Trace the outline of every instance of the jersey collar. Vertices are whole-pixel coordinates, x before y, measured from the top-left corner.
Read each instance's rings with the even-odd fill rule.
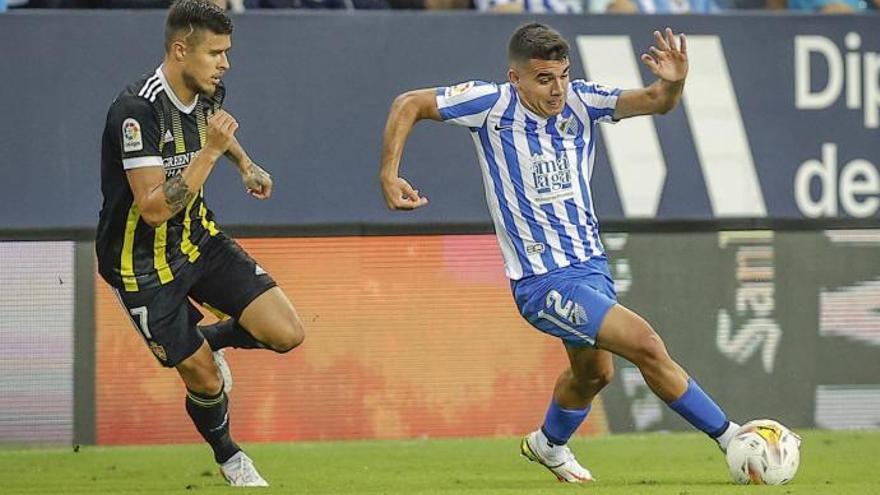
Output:
[[[565,110],[569,105],[571,95],[569,90],[570,88],[570,83],[566,91],[566,102],[561,113],[552,116],[544,117],[539,115],[527,107],[513,84],[508,83],[518,105],[526,116],[540,125],[543,125],[557,118],[560,118],[565,112]]]
[[[199,99],[199,95],[197,92],[195,100],[188,106],[183,104],[179,99],[168,82],[167,81],[161,66],[159,66],[155,72],[161,83],[165,89],[166,94],[177,109],[186,114],[190,114],[195,108]]]

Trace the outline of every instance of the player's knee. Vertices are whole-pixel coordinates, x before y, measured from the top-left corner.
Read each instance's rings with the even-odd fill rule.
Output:
[[[606,386],[610,384],[614,376],[614,368],[612,364],[609,364],[608,366],[600,368],[590,375],[591,386],[597,390],[597,391],[602,389]]]
[[[212,360],[205,362],[191,360],[187,360],[177,366],[179,372],[187,388],[192,391],[197,393],[209,395],[215,395],[219,393],[223,386],[222,380],[217,369]]]
[[[279,332],[277,337],[271,344],[272,349],[279,353],[286,353],[292,350],[302,344],[305,338],[305,330],[301,320],[295,315],[285,319],[282,331]]]
[[[665,344],[658,334],[648,327],[649,331],[643,332],[638,338],[635,355],[637,364],[644,366],[658,365],[669,359],[669,356]]]
[[[613,364],[610,363],[606,366],[602,366],[595,369],[592,369],[578,377],[577,380],[584,391],[592,395],[593,395],[599,392],[613,380],[614,372]]]
[[[593,396],[599,392],[612,381],[614,373],[613,365],[610,362],[607,366],[603,366],[594,369],[586,370],[576,373],[570,369],[565,372],[561,377],[565,384],[579,395],[583,397]]]
[[[194,392],[211,396],[219,394],[223,387],[223,380],[216,374],[206,375],[199,383],[201,388],[194,388],[188,385],[188,388]]]
[[[576,375],[573,370],[569,368],[563,371],[559,376],[557,380],[557,386],[562,386],[570,388],[577,388],[578,382]]]

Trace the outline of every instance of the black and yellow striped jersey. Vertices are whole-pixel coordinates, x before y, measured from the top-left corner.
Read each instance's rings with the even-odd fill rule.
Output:
[[[221,107],[226,90],[221,82],[212,98],[200,94],[190,106],[182,104],[173,92],[160,68],[121,91],[108,110],[102,143],[101,174],[103,200],[96,240],[96,248],[100,274],[110,285],[129,292],[143,290],[169,283],[186,266],[197,261],[206,242],[220,232],[213,220],[213,213],[206,207],[203,188],[184,209],[159,227],[153,228],[142,220],[125,172],[140,167],[163,166],[167,179],[182,173],[206,140],[207,116]]]

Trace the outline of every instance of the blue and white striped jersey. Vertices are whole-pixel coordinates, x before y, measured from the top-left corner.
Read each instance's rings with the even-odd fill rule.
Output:
[[[469,128],[476,148],[483,177],[485,193],[504,261],[507,276],[513,280],[550,271],[604,254],[589,184],[595,159],[596,123],[612,121],[620,90],[580,80],[570,82],[565,108],[561,114],[544,119],[524,107],[513,85],[472,81],[453,86],[436,88],[436,100],[443,121]]]

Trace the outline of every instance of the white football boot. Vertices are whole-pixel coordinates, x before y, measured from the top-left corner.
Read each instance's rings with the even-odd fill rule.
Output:
[[[213,359],[219,373],[219,376],[222,380],[224,385],[223,390],[228,394],[232,391],[233,381],[231,370],[224,356],[224,349],[220,349],[213,352]]]
[[[560,482],[581,483],[595,481],[590,472],[580,465],[567,445],[557,446],[550,443],[540,429],[523,437],[521,443],[521,454],[529,460],[541,464],[553,473]]]
[[[252,460],[243,451],[239,451],[224,463],[220,465],[221,473],[231,487],[269,487],[268,483],[257,471]]]

